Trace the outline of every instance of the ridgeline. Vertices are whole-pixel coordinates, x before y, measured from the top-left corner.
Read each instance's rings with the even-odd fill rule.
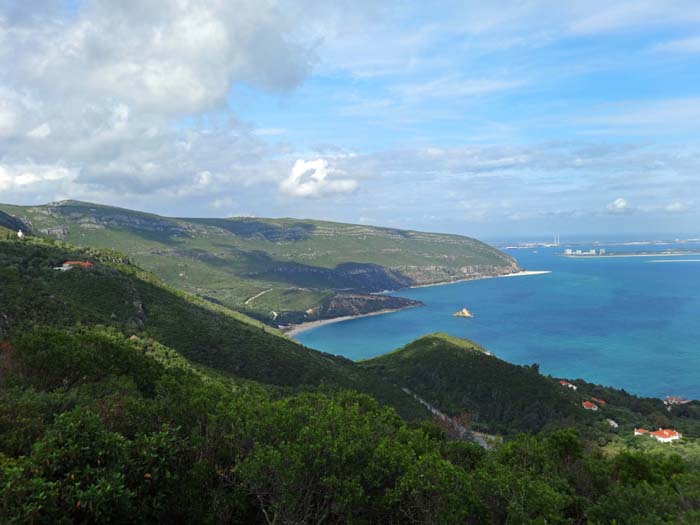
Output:
[[[241,311],[266,323],[275,326],[416,306],[416,301],[372,293],[412,286],[511,273],[520,270],[513,258],[477,240],[467,237],[310,220],[253,218],[241,217],[221,219],[172,218],[78,201],[63,201],[41,206],[16,206],[0,204],[0,209],[15,228],[21,222],[36,235],[66,241],[76,245],[120,250],[141,267],[154,273],[171,286],[219,304]]]

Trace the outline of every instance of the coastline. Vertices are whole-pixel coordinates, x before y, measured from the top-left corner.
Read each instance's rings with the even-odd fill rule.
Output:
[[[667,252],[662,252],[658,253],[636,253],[624,254],[586,255],[582,254],[578,255],[574,254],[559,254],[564,257],[575,259],[598,258],[619,258],[642,257],[674,257],[692,255],[700,255],[700,252],[675,252],[671,253]]]
[[[547,274],[552,273],[552,270],[521,270],[521,271],[508,274],[484,276],[452,280],[427,284],[416,285],[408,287],[407,289],[413,289],[454,284],[462,282],[479,280],[497,278],[525,276]]]
[[[291,325],[279,329],[282,333],[290,337],[306,331],[326,325],[360,318],[397,312],[416,307],[421,305],[411,305],[405,307],[393,309],[385,309],[363,314],[343,316],[327,319],[323,319]],[[461,279],[430,284],[410,286],[409,289],[448,285],[462,282],[493,278],[525,276],[547,274],[552,272],[548,270],[539,271],[527,270],[520,271],[508,274]]]
[[[281,332],[290,337],[314,328],[330,324],[367,317],[392,313],[418,307],[422,305],[416,304],[394,309],[385,309],[363,314],[343,316],[327,319],[321,319],[288,326],[289,327],[279,328]]]

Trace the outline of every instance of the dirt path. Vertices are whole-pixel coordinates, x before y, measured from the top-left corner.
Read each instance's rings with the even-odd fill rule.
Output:
[[[451,425],[457,432],[461,439],[467,439],[476,443],[486,450],[492,448],[485,438],[477,433],[473,432],[467,428],[461,425],[416,394],[412,392],[407,388],[401,388],[404,392],[410,395],[420,403],[426,407],[430,412],[443,421]]]
[[[254,300],[267,293],[273,290],[273,288],[272,288],[265,290],[247,299],[244,303],[246,305],[247,305]]]

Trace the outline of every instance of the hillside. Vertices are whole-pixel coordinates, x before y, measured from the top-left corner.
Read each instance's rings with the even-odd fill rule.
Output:
[[[76,245],[115,249],[127,254],[136,264],[154,273],[174,287],[249,314],[269,324],[279,325],[418,305],[413,301],[371,293],[411,286],[511,273],[519,269],[514,259],[479,241],[466,237],[309,220],[248,218],[210,219],[171,218],[72,200],[41,206],[22,206],[0,205],[0,210],[31,228],[34,234],[67,241]]]
[[[572,431],[564,430],[545,437],[521,436],[488,452],[471,443],[451,441],[429,424],[412,429],[391,410],[365,395],[349,391],[280,395],[257,385],[194,367],[171,349],[147,339],[127,337],[112,329],[79,327],[72,329],[37,327],[0,342],[0,523],[33,523],[433,523],[454,524],[519,523],[696,523],[700,513],[700,472],[697,465],[678,457],[627,451],[608,457],[587,450]]]
[[[630,436],[635,426],[676,428],[688,437],[700,437],[700,401],[669,409],[658,399],[636,397],[623,391],[587,383],[581,380],[572,381],[576,390],[561,385],[558,379],[540,374],[537,366],[518,366],[494,357],[475,343],[441,334],[433,334],[421,338],[393,352],[358,363],[363,367],[374,371],[399,387],[407,388],[443,412],[469,421],[475,430],[501,434],[550,432],[557,428],[576,427],[584,436],[605,442],[616,439],[617,435]],[[595,397],[607,402],[596,412],[584,410],[581,403]],[[613,429],[607,419],[615,421],[619,426]]]
[[[425,411],[409,396],[346,359],[306,348],[269,327],[234,311],[171,288],[118,253],[106,250],[82,249],[54,241],[31,239],[23,242],[0,240],[0,339],[38,324],[70,328],[76,324],[111,326],[125,334],[151,338],[174,349],[192,362],[235,376],[284,387],[334,385],[363,391],[396,408],[405,417],[424,417]],[[69,260],[90,261],[94,266],[63,271],[54,269]]]

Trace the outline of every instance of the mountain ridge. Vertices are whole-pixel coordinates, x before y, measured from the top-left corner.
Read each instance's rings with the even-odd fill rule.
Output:
[[[77,245],[116,249],[127,254],[141,266],[155,273],[171,285],[243,312],[268,324],[277,326],[413,306],[419,304],[408,299],[379,295],[375,292],[511,273],[521,270],[513,258],[477,240],[464,236],[303,219],[238,217],[225,219],[164,217],[154,214],[98,204],[70,200],[35,206],[0,205],[0,210],[31,226],[33,234],[67,241]],[[343,293],[352,293],[352,301],[347,300]]]

